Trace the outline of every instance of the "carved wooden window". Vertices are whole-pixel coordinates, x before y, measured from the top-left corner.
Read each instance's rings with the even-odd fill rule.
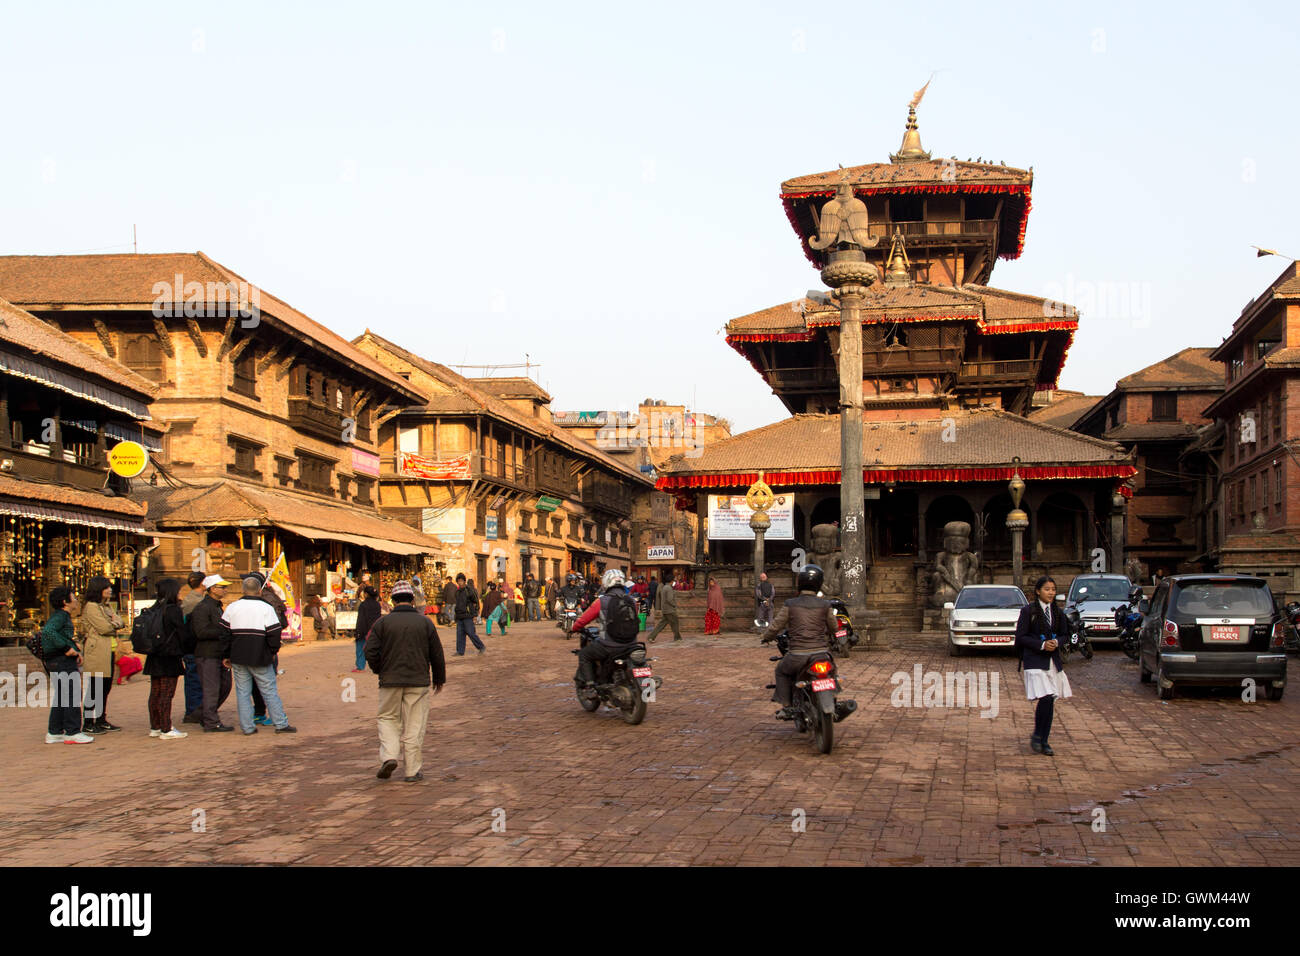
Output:
[[[298,456],[299,477],[295,486],[300,489],[333,496],[334,492],[333,483],[333,462],[299,451]]]
[[[147,333],[123,336],[120,349],[122,363],[143,377],[160,383],[164,378],[163,353],[155,333]]]
[[[274,456],[275,472],[276,481],[281,486],[287,486],[291,479],[290,471],[295,459],[280,455]]]
[[[256,347],[250,344],[240,353],[234,364],[232,390],[239,394],[256,399]]]
[[[1152,421],[1177,421],[1177,395],[1173,393],[1159,393],[1152,396]]]
[[[364,505],[370,505],[374,503],[373,496],[373,490],[376,482],[371,478],[354,477],[353,480],[356,486],[356,493],[354,499],[356,503]]]
[[[233,474],[254,479],[258,481],[262,481],[262,474],[258,469],[258,459],[265,446],[259,443],[233,436],[229,436],[227,441],[234,454],[234,462],[227,465],[227,472]]]

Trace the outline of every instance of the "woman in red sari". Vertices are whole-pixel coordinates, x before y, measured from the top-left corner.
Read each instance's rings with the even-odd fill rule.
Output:
[[[723,594],[715,579],[709,577],[706,607],[705,622],[705,635],[719,634],[721,630],[722,616],[724,612]]]

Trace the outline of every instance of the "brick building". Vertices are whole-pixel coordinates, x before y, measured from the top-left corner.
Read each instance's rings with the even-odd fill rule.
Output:
[[[1266,289],[1243,309],[1226,338],[1210,355],[1224,365],[1223,393],[1204,410],[1218,424],[1218,441],[1208,446],[1217,460],[1219,481],[1204,503],[1218,519],[1222,542],[1213,553],[1221,570],[1268,575],[1276,595],[1300,595],[1300,463],[1295,456],[1300,443],[1300,265],[1292,261]]]
[[[151,517],[171,534],[151,556],[151,575],[185,575],[199,563],[229,574],[272,565],[284,555],[295,597],[326,593],[332,575],[373,569],[382,588],[441,549],[439,541],[378,513],[375,419],[381,408],[417,403],[422,397],[408,383],[320,324],[201,253],[154,255],[0,256],[0,292],[94,351],[119,361],[157,388],[151,414],[168,427],[146,478]]]
[[[570,569],[587,576],[615,567],[628,571],[631,561],[631,519],[637,499],[650,496],[653,484],[641,473],[575,437],[552,421],[550,395],[528,378],[471,379],[413,353],[368,330],[354,341],[356,346],[419,392],[421,403],[401,410],[378,429],[380,494],[384,511],[440,537],[451,552],[448,571],[462,571],[479,582],[502,577],[512,584],[531,571],[540,578],[563,577]]]
[[[1186,470],[1185,455],[1211,421],[1204,414],[1206,408],[1223,391],[1223,363],[1212,358],[1210,348],[1187,348],[1119,380],[1114,390],[1078,416],[1070,426],[1074,431],[1119,443],[1134,454],[1136,467],[1135,490],[1128,509],[1125,544],[1126,566],[1143,583],[1150,583],[1151,576],[1162,567],[1170,574],[1204,569],[1195,565],[1200,554],[1195,499],[1197,473]]]

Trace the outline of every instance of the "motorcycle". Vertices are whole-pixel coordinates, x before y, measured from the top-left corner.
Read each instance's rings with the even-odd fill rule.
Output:
[[[792,698],[793,716],[787,716],[781,711],[777,711],[777,720],[793,720],[797,732],[802,733],[812,729],[816,748],[823,754],[830,754],[833,744],[833,725],[851,715],[857,708],[856,700],[840,700],[835,696],[842,690],[832,654],[828,651],[811,654],[795,679]],[[775,639],[781,655],[769,658],[774,662],[780,661],[788,652],[788,632],[783,631],[774,637],[763,637],[762,644]],[[775,689],[775,684],[769,684],[767,689]]]
[[[581,613],[577,598],[566,598],[563,602],[557,626],[563,631],[566,637],[572,637],[573,627]]]
[[[859,637],[854,630],[846,605],[840,599],[830,599],[837,618],[837,627],[832,646],[833,652],[847,656],[851,654],[851,649],[859,643]]]
[[[585,695],[582,687],[575,682],[576,693],[579,704],[586,712],[595,712],[602,703],[619,711],[625,723],[636,725],[642,722],[646,714],[648,701],[663,683],[663,678],[653,675],[650,662],[657,658],[646,658],[646,644],[637,641],[625,656],[596,663],[595,697]],[[576,655],[591,641],[597,639],[599,631],[588,626],[579,631],[580,647],[571,651]]]
[[[1094,655],[1094,650],[1087,636],[1087,626],[1082,620],[1081,615],[1077,607],[1070,607],[1065,613],[1069,628],[1069,634],[1061,646],[1062,653],[1066,655],[1072,652],[1079,652],[1085,660],[1091,660]]]
[[[1300,602],[1289,602],[1283,609],[1285,617],[1292,629],[1286,644],[1287,649],[1292,652],[1300,650]]]
[[[1128,604],[1124,604],[1115,609],[1115,621],[1124,654],[1132,660],[1137,660],[1139,655],[1139,648],[1138,637],[1143,619],[1143,615],[1137,611],[1135,606]]]

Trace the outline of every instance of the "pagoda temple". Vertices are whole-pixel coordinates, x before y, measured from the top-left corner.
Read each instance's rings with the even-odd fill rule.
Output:
[[[877,277],[861,297],[863,464],[868,602],[902,630],[923,626],[925,609],[941,607],[942,584],[959,565],[971,582],[1012,580],[1009,480],[1016,474],[1027,484],[1021,507],[1030,515],[1022,552],[1025,578],[1049,571],[1064,588],[1074,574],[1093,566],[1099,547],[1109,563],[1122,564],[1123,511],[1135,470],[1129,453],[1120,445],[1026,419],[1036,392],[1054,390],[1080,318],[1067,304],[988,286],[995,261],[1022,254],[1033,172],[983,160],[935,159],[922,148],[913,101],[901,148],[889,161],[798,177],[781,184],[781,201],[806,257],[819,269],[830,261],[827,237],[850,208],[848,225]],[[832,295],[811,295],[731,320],[726,342],[750,363],[794,417],[714,444],[694,457],[676,456],[660,469],[659,489],[676,493],[679,507],[707,513],[710,495],[736,496],[762,473],[776,493],[794,496],[793,535],[787,540],[768,534],[768,567],[778,569],[796,549],[828,557],[835,552],[835,523],[840,517],[841,310]],[[736,587],[743,587],[752,544],[716,537],[709,544],[709,569],[736,568]],[[976,560],[953,559],[954,550],[971,552]]]

